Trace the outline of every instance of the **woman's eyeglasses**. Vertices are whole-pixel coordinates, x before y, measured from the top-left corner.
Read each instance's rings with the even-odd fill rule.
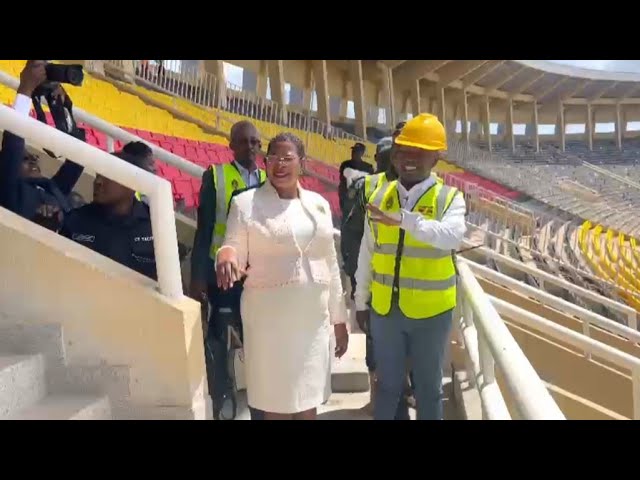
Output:
[[[291,164],[297,160],[299,160],[299,157],[292,155],[288,155],[283,157],[276,155],[267,155],[265,158],[266,162],[270,164],[282,163],[286,165],[290,165]]]

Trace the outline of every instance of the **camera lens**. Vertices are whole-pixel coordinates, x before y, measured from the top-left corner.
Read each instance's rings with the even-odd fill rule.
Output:
[[[67,83],[78,86],[82,84],[83,80],[83,74],[82,67],[77,67],[73,66],[69,67],[66,73],[67,79]]]

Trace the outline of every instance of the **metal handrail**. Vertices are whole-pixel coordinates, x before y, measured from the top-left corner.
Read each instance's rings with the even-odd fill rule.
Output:
[[[171,221],[174,217],[173,195],[170,183],[166,180],[136,167],[110,154],[77,139],[32,118],[23,116],[11,108],[0,104],[0,129],[7,130],[27,140],[48,148],[60,155],[110,178],[119,183],[146,194],[149,200],[159,289],[162,294],[173,299],[180,299],[183,295],[177,240],[176,222]]]
[[[498,298],[491,297],[491,302],[498,312],[508,316],[515,323],[523,325],[584,351],[587,358],[595,355],[631,371],[633,403],[633,419],[640,420],[640,359],[634,356],[603,343],[523,309]]]
[[[459,278],[459,302],[457,311],[462,314],[459,323],[466,347],[471,348],[471,361],[476,379],[480,378],[481,382],[475,381],[480,394],[483,407],[483,416],[488,419],[507,419],[511,418],[498,387],[495,376],[495,365],[499,367],[504,377],[504,383],[515,402],[515,406],[521,418],[533,420],[565,419],[563,414],[492,304],[489,297],[482,289],[466,262],[462,259],[458,262]]]
[[[538,288],[526,284],[513,278],[479,264],[466,260],[473,273],[478,277],[484,278],[492,282],[505,287],[512,291],[527,297],[534,298],[542,304],[563,312],[580,320],[583,324],[586,332],[590,325],[594,325],[636,343],[640,343],[640,333],[635,325],[628,326],[622,325],[610,319],[550,294]],[[580,288],[567,281],[563,280],[556,283],[573,293],[581,294]],[[600,297],[594,294],[589,298]],[[548,274],[546,278],[551,277],[558,278]],[[619,308],[624,306],[618,303]],[[633,310],[629,306],[628,310]],[[602,296],[598,300],[602,300]]]

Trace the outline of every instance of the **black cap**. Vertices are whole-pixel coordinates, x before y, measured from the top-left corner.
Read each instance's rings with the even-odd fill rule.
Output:
[[[358,142],[351,147],[352,150],[360,150],[364,151],[366,150],[366,146],[362,143]]]

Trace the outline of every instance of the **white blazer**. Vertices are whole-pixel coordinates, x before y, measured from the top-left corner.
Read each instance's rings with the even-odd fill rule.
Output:
[[[309,213],[314,225],[314,237],[302,251],[295,239],[293,230],[277,193],[268,179],[263,186],[243,192],[232,199],[228,216],[226,233],[223,247],[233,247],[236,251],[240,268],[246,268],[247,276],[244,288],[270,288],[303,283],[305,279],[303,262],[308,262],[313,283],[329,285],[330,289],[329,311],[332,324],[345,322],[347,317],[339,268],[334,241],[332,216],[329,204],[320,194],[298,187],[299,195],[303,208]]]

